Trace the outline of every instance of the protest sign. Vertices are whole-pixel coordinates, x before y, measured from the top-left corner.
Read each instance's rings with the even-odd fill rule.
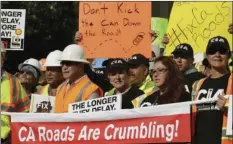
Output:
[[[83,38],[79,44],[86,49],[85,51],[88,58],[127,58],[132,56],[133,54],[140,53],[144,55],[149,58],[151,57],[151,37],[149,33],[150,29],[151,21],[151,2],[80,2],[79,7],[79,32],[82,32]]]
[[[6,48],[8,50],[23,50],[24,48],[25,27],[25,25],[26,9],[1,9],[1,40],[5,42]]]
[[[229,43],[232,50],[232,35],[228,33],[228,27],[230,23],[232,23],[232,2],[174,2],[169,21],[167,32],[170,42],[166,47],[165,52],[166,55],[170,55],[177,45],[181,43],[189,43],[193,48],[195,53],[205,52],[207,44],[209,39],[215,36],[222,36],[228,38]]]
[[[46,143],[68,143],[72,144],[79,143],[87,144],[98,143],[118,144],[129,143],[159,143],[182,142],[191,142],[190,113],[190,104],[186,103],[176,103],[178,104],[159,105],[159,106],[128,110],[122,110],[110,112],[106,112],[104,111],[96,113],[70,114],[72,113],[62,114],[51,114],[43,113],[45,114],[33,113],[11,113],[12,142],[15,144],[24,143],[32,143],[30,144],[39,143],[41,144]]]
[[[55,107],[55,97],[53,96],[44,96],[36,94],[32,94],[31,97],[30,112],[31,113],[54,113]]]
[[[121,109],[121,105],[122,97],[121,95],[115,95],[113,96],[108,96],[100,98],[98,98],[90,100],[80,102],[69,104],[68,112],[71,113],[82,113],[104,111],[110,111],[119,110]]]
[[[151,18],[151,30],[155,31],[158,35],[158,36],[154,42],[152,43],[155,44],[160,44],[162,47],[162,41],[167,29],[168,21],[168,19],[156,17],[152,17],[154,18]]]
[[[227,132],[226,130],[227,135],[233,135],[233,118],[232,117],[233,113],[232,108],[233,110],[233,102],[232,95],[230,95],[229,98],[229,103],[228,112],[227,127]]]

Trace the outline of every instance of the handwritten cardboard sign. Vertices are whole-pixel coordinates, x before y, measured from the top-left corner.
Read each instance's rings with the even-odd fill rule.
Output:
[[[170,43],[166,47],[165,54],[170,55],[171,53],[179,43],[183,43],[185,42],[190,44],[194,48],[194,53],[198,53],[205,52],[208,41],[211,38],[219,35],[227,38],[232,50],[232,35],[228,33],[228,27],[230,23],[232,23],[232,2],[174,2],[174,4],[171,13],[167,32],[170,39]]]
[[[30,109],[30,113],[54,113],[55,107],[55,97],[53,96],[44,96],[36,94],[32,94],[31,99]]]
[[[6,45],[6,49],[9,50],[23,50],[24,48],[24,44],[25,28],[25,24],[26,10],[22,9],[2,9],[1,12],[1,39]]]
[[[69,104],[69,108],[68,112],[71,113],[82,113],[104,111],[109,111],[120,110],[121,108],[121,95],[116,95],[112,96],[108,96],[100,98],[90,100]]]
[[[132,56],[133,54],[140,53],[147,57],[151,57],[151,37],[149,33],[151,21],[151,2],[80,2],[79,9],[79,30],[83,36],[83,40],[79,44],[85,48],[85,51],[88,58],[101,58],[105,57],[112,58],[127,58]]]

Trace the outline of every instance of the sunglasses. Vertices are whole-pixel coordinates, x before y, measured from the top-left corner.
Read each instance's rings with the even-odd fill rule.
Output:
[[[190,57],[191,56],[189,56],[182,54],[175,54],[174,57],[176,59],[180,58],[187,59]]]
[[[141,66],[138,64],[130,64],[127,66],[131,69],[135,69]]]
[[[66,61],[62,61],[61,64],[62,65],[70,66],[73,65],[77,65],[81,63],[76,62]]]
[[[229,53],[228,49],[222,48],[218,48],[220,47],[216,48],[213,48],[208,50],[207,54],[212,55],[217,53],[218,52],[223,55],[224,55]]]
[[[168,69],[166,68],[159,68],[157,69],[152,71],[152,74],[156,73],[159,74],[159,75],[164,73],[168,71]]]

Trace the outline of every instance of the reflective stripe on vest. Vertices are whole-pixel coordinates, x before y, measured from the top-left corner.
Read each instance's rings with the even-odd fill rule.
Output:
[[[3,88],[5,92],[6,91],[9,90],[10,92],[10,101],[7,102],[3,101],[1,103],[1,110],[4,111],[11,112],[15,112],[15,105],[17,101],[18,97],[17,90],[16,78],[11,76],[9,73],[6,73],[6,80],[8,80],[9,84],[6,85],[6,86],[8,85],[9,87],[10,88],[5,88],[3,86],[2,90],[3,92]],[[3,93],[2,98],[3,96],[7,96],[9,95],[4,95]]]
[[[151,91],[147,93],[140,96],[139,96],[130,102],[134,103],[133,104],[134,108],[139,108],[142,103],[144,99],[156,91],[158,91],[154,89],[154,90]]]
[[[139,89],[141,90],[145,93],[151,92],[154,88],[155,86],[154,82],[152,81],[149,75],[148,75],[142,85],[142,87],[141,85]]]
[[[90,81],[84,85],[81,89],[76,98],[76,102],[78,102],[82,100],[83,95],[84,91],[88,86],[92,84],[92,82]]]
[[[103,93],[99,87],[95,84],[86,76],[87,77],[84,77],[72,85],[71,86],[68,90],[67,87],[68,84],[67,81],[62,83],[59,87],[57,91],[55,103],[55,112],[57,113],[61,113],[68,112],[68,105],[79,101],[84,101],[89,99],[93,93],[97,91],[100,92],[101,92],[100,95],[101,97]]]

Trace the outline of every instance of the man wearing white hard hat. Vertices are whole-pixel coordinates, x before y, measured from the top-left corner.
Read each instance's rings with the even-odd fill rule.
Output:
[[[92,82],[85,73],[84,70],[84,65],[89,63],[86,59],[85,55],[84,50],[83,48],[76,44],[71,44],[66,47],[63,52],[61,61],[63,77],[67,80],[61,84],[58,88],[56,96],[55,108],[55,112],[58,113],[64,113],[68,112],[68,105],[72,103],[83,101],[96,98],[103,96],[103,92],[101,88]]]
[[[37,91],[36,87],[38,83],[39,79],[41,75],[40,68],[41,70],[41,65],[39,61],[33,58],[31,58],[18,65],[19,74],[18,77],[22,85],[26,91],[27,95],[31,95],[32,93],[36,93]]]
[[[57,50],[50,52],[46,59],[44,66],[46,67],[45,76],[46,80],[48,84],[42,87],[39,92],[40,95],[49,96],[55,96],[56,94],[57,89],[60,84],[64,81],[64,79],[61,68],[61,61],[62,51],[58,50]]]
[[[2,68],[4,64],[6,57],[6,52],[4,44],[1,41],[1,112],[25,112],[29,111],[30,105],[30,100],[25,91],[20,83],[20,81],[14,76],[7,72]],[[9,117],[5,115],[1,115],[1,143],[10,143],[10,138],[9,136],[11,128],[10,127]]]

